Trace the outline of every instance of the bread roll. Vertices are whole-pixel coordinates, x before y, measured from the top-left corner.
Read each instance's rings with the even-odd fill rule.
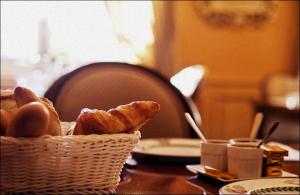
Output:
[[[46,133],[53,136],[57,136],[62,135],[60,122],[59,117],[51,101],[46,98],[40,98],[40,102],[44,104],[47,108],[49,112],[50,116],[49,125],[47,130]]]
[[[0,117],[1,121],[0,130],[0,135],[4,135],[6,134],[6,130],[10,122],[12,117],[10,112],[7,111],[3,109],[0,109]]]
[[[36,101],[39,101],[39,97],[38,97],[30,90],[26,88],[22,87],[16,87],[14,91],[14,94],[16,102],[18,107],[20,107],[28,103]]]
[[[17,106],[16,102],[14,98],[14,94],[13,90],[1,90],[1,100],[0,98],[1,105],[1,109],[5,110],[11,113],[13,113],[17,110]]]
[[[26,88],[20,87],[16,87],[14,91],[14,94],[17,105],[20,107],[28,103],[35,101],[37,101],[45,105],[47,108],[49,112],[50,116],[49,125],[47,129],[46,134],[48,134],[54,136],[61,135],[61,129],[59,117],[53,106],[52,102],[50,101],[46,98],[40,98],[37,96],[30,90]]]
[[[49,122],[49,112],[45,105],[39,102],[33,102],[26,104],[18,109],[15,115],[9,124],[6,133],[7,136],[20,137],[37,137],[46,134]]]
[[[158,103],[150,101],[136,101],[126,105],[122,105],[108,111],[98,110],[83,109],[76,121],[76,125],[74,129],[74,135],[82,135],[93,134],[104,134],[121,133],[134,131],[142,126],[158,112],[160,108]]]

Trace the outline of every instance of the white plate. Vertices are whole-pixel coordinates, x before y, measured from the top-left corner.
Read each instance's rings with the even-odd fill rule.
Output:
[[[207,177],[211,177],[213,179],[217,180],[224,183],[237,182],[235,181],[247,180],[245,179],[231,179],[217,178],[209,176],[211,175],[206,175],[205,172],[204,166],[200,165],[201,164],[197,164],[195,165],[186,165],[186,168],[190,171],[196,174]],[[281,178],[284,177],[298,177],[297,175],[286,171],[283,171]],[[259,178],[246,178],[249,179],[261,179]],[[268,177],[263,177],[266,178]]]
[[[263,179],[256,179],[240,181],[228,184],[222,187],[219,191],[219,193],[224,195],[229,194],[233,195],[236,194],[299,194],[299,178],[265,178]]]
[[[139,157],[150,157],[154,158],[175,160],[184,161],[200,161],[200,139],[195,139],[173,138],[158,138],[156,139],[145,139],[141,140],[135,149],[134,148],[133,155],[134,157],[138,156]]]

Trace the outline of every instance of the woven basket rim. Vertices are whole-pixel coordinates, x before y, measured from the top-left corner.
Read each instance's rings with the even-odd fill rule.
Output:
[[[30,143],[44,141],[44,142],[53,141],[67,141],[65,142],[72,141],[79,141],[92,140],[96,141],[101,140],[105,141],[105,140],[126,139],[131,139],[129,140],[136,139],[140,139],[141,135],[140,131],[136,131],[132,133],[107,134],[99,134],[79,135],[71,135],[57,136],[45,135],[38,137],[29,137],[31,138],[24,137],[20,137],[0,136],[1,143],[3,141],[7,142],[22,143]]]

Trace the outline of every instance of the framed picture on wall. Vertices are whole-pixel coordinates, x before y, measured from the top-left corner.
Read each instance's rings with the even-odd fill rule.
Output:
[[[277,12],[278,2],[269,0],[271,1],[195,1],[194,5],[199,16],[206,22],[212,25],[222,27],[241,27],[248,26],[259,27],[266,23],[272,21],[275,17]]]

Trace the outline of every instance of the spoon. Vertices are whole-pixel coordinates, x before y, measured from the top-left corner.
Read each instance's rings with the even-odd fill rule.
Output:
[[[203,134],[202,133],[202,132],[196,124],[189,113],[185,113],[185,116],[188,122],[191,126],[193,129],[197,134],[203,141],[205,143],[207,143],[207,141]]]
[[[263,114],[261,112],[257,112],[259,113],[256,113],[253,123],[250,135],[250,142],[254,142],[252,141],[256,138],[257,134],[258,131],[261,125],[263,118]]]
[[[267,134],[266,136],[265,134],[265,136],[260,142],[257,146],[257,148],[260,148],[261,145],[266,142],[269,137],[271,136],[278,126],[279,124],[279,122],[275,122],[270,129]]]

